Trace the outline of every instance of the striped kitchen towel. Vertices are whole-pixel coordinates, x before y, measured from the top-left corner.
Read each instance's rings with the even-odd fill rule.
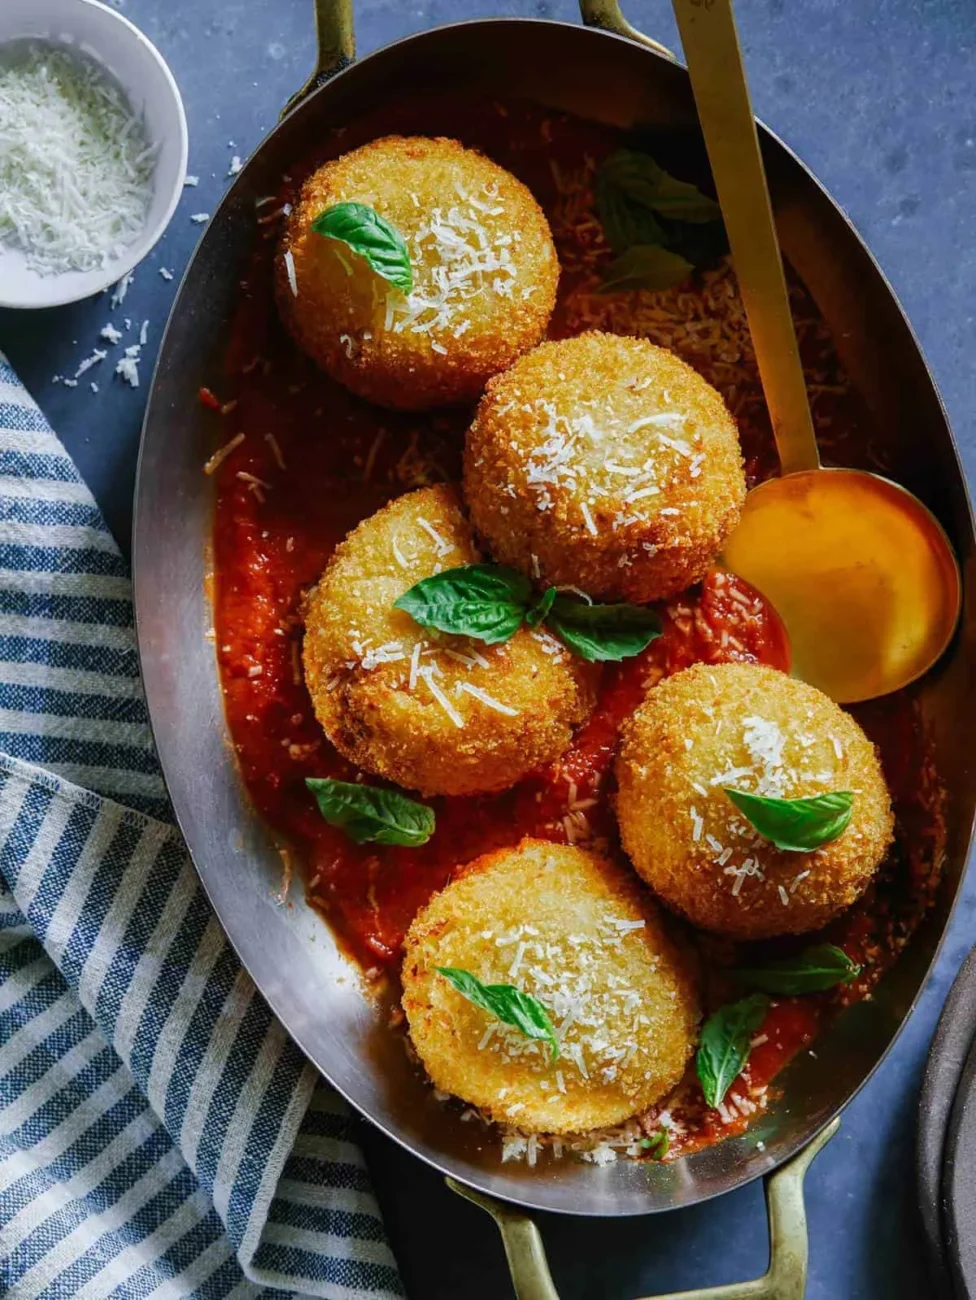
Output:
[[[306,1294],[337,1300],[382,1300],[403,1294],[346,1108],[295,1048],[238,963],[206,901],[172,818],[154,753],[137,669],[129,581],[122,559],[74,465],[0,353],[0,1294],[22,1300],[100,1297],[207,1298]]]

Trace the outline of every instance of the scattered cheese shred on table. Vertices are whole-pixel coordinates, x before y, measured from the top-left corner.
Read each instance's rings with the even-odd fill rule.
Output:
[[[123,93],[92,60],[41,42],[19,41],[6,51],[0,67],[0,242],[24,251],[29,268],[41,274],[101,268],[143,231],[152,194],[155,147],[148,144],[143,122],[134,114]]]
[[[139,344],[134,344],[124,349],[124,356],[116,363],[115,372],[134,389],[139,387],[138,361],[141,348]]]
[[[117,308],[123,302],[134,279],[134,272],[130,271],[125,274],[118,282],[114,288],[110,298],[110,307],[113,309]],[[128,322],[125,327],[128,328]]]

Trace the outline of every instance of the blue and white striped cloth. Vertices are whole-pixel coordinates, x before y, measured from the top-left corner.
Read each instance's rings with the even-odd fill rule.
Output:
[[[153,749],[138,674],[129,583],[124,563],[75,467],[0,353],[0,1294],[22,1300],[103,1297],[212,1300],[288,1294],[343,1300],[386,1300],[403,1293],[346,1109],[294,1047],[236,960],[203,894],[171,815]]]

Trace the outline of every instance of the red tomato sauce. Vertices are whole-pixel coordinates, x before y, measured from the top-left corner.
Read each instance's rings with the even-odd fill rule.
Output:
[[[500,795],[434,799],[438,829],[418,850],[354,844],[322,820],[304,781],[309,777],[353,778],[357,771],[334,751],[316,722],[300,669],[301,599],[323,570],[333,549],[353,526],[399,493],[427,482],[458,478],[467,410],[412,417],[368,406],[328,379],[293,347],[278,323],[271,292],[271,252],[278,204],[293,198],[300,177],[320,162],[388,130],[439,132],[445,120],[465,142],[482,148],[529,183],[547,212],[555,201],[557,168],[585,154],[600,157],[620,142],[611,130],[518,105],[434,105],[422,100],[400,108],[395,124],[374,119],[351,127],[286,180],[276,202],[262,206],[256,253],[243,281],[223,378],[200,392],[201,403],[213,412],[215,449],[245,435],[218,466],[214,545],[214,632],[230,731],[248,794],[299,867],[309,901],[322,911],[366,971],[396,974],[405,931],[419,908],[468,860],[529,835],[569,842],[594,836],[616,853],[616,830],[610,807],[611,766],[620,726],[658,679],[696,662],[748,661],[788,668],[787,640],[775,612],[744,583],[720,571],[661,609],[665,631],[639,658],[606,668],[596,709],[561,760]],[[742,1077],[731,1087],[724,1113],[708,1110],[691,1075],[665,1105],[684,1122],[671,1157],[738,1131],[765,1102],[769,1083],[789,1059],[812,1042],[826,1013],[867,992],[910,935],[934,889],[941,832],[941,801],[911,697],[906,691],[856,712],[880,747],[899,818],[895,848],[871,892],[827,933],[868,969],[858,984],[815,997],[779,1000],[770,1010]],[[776,462],[756,375],[753,393],[725,393],[738,416],[751,481],[767,476]],[[731,942],[688,932],[702,959],[707,1010],[738,995],[724,971],[742,950]],[[845,463],[864,463],[857,411],[826,384],[824,400],[838,407],[820,420],[846,431]],[[569,330],[573,273],[564,274],[552,334]],[[807,364],[836,366],[810,332],[800,331]],[[765,953],[788,952],[824,936],[764,944]],[[561,262],[572,268],[575,249],[559,246]],[[585,222],[567,238],[592,239]]]

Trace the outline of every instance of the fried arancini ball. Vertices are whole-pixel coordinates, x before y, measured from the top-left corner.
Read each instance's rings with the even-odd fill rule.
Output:
[[[675,355],[642,339],[590,332],[574,338],[543,344],[489,383],[466,440],[463,487],[473,521],[495,558],[548,584],[576,586],[598,599],[643,603],[675,595],[703,577],[739,518],[746,488],[736,427],[719,393]]]
[[[573,657],[546,633],[523,627],[508,642],[496,645],[424,629],[393,603],[415,583],[442,570],[478,561],[471,530],[453,489],[438,485],[404,495],[361,523],[339,547],[305,605],[304,676],[321,726],[340,753],[367,771],[425,794],[467,794],[506,788],[531,771],[556,759],[569,746],[574,728],[589,715],[594,699],[599,670]]]
[[[893,818],[889,794],[875,748],[852,717],[815,688],[771,668],[742,663],[693,666],[655,685],[626,727],[616,769],[618,788],[616,807],[623,845],[636,869],[663,902],[702,928],[744,940],[816,930],[856,901],[868,885],[892,840]],[[760,836],[724,792],[724,787],[790,800],[846,790],[854,795],[851,822],[838,838],[811,852],[782,851]]]
[[[287,219],[276,261],[276,289],[280,312],[295,341],[331,376],[362,397],[386,407],[415,410],[477,400],[487,380],[541,340],[555,303],[559,266],[546,218],[530,191],[511,174],[481,154],[453,140],[390,136],[366,145],[320,167],[304,184],[300,199]],[[315,233],[311,223],[326,209],[342,202],[357,202],[373,209],[399,232],[407,245],[413,272],[413,289],[406,297],[344,244]]]
[[[473,861],[417,915],[408,933],[403,968],[403,1004],[412,1041],[435,1086],[480,1108],[490,1118],[528,1132],[575,1133],[619,1123],[654,1104],[677,1084],[693,1049],[699,1015],[696,989],[686,958],[669,941],[656,906],[627,870],[583,849],[526,838],[515,848],[499,850]],[[461,968],[487,984],[510,984],[538,999],[546,1007],[559,1040],[559,1056],[553,1060],[548,1043],[529,1039],[466,999],[437,971],[438,967]]]

